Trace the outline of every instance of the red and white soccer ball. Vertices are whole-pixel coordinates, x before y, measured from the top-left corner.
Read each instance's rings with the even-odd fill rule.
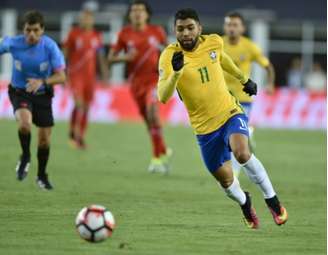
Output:
[[[91,206],[83,208],[78,214],[76,218],[75,225],[76,223],[76,228],[81,238],[90,242],[99,242],[103,241],[112,235],[112,233],[115,227],[115,222],[113,214],[108,210],[104,207],[99,205],[91,205]]]

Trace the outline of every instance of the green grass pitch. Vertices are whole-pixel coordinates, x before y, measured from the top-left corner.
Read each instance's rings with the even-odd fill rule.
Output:
[[[15,122],[0,120],[0,254],[13,255],[197,255],[215,254],[240,255],[246,254],[257,255],[293,255],[305,255],[326,254],[326,136],[324,132],[256,130],[257,147],[256,152],[268,170],[281,200],[289,211],[289,221],[285,226],[279,227],[274,224],[258,189],[242,174],[240,180],[243,188],[250,191],[261,222],[261,228],[256,231],[247,229],[242,223],[240,210],[237,205],[226,197],[202,164],[196,141],[190,128],[182,127],[165,127],[165,133],[169,146],[174,149],[173,170],[168,177],[146,172],[150,157],[150,145],[143,124],[91,124],[88,135],[89,149],[84,152],[73,150],[67,145],[67,123],[57,123],[53,131],[49,175],[56,189],[52,192],[40,191],[35,183],[36,167],[36,133],[34,129],[32,146],[33,158],[29,175],[22,183],[16,182],[14,169],[19,152],[16,126]],[[100,204],[109,208],[116,217],[117,227],[111,239],[99,244],[91,244],[79,238],[74,227],[75,216],[81,208],[92,203]]]

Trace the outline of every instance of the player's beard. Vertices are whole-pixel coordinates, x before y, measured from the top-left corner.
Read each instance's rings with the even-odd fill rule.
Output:
[[[187,51],[192,51],[197,44],[197,43],[199,39],[199,34],[196,38],[191,41],[192,42],[187,44],[183,43],[183,41],[182,40],[178,40],[178,41],[183,49]]]

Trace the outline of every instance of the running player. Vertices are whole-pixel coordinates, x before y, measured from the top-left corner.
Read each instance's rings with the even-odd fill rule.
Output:
[[[96,72],[97,63],[98,61],[103,80],[106,80],[108,76],[108,71],[101,34],[94,29],[94,19],[93,12],[89,10],[83,10],[80,15],[79,25],[72,28],[63,44],[63,48],[65,56],[68,60],[68,75],[70,87],[73,94],[75,104],[71,115],[69,136],[71,144],[75,147],[81,149],[86,149],[85,138],[85,134],[88,122],[88,112],[93,99],[96,86]]]
[[[215,34],[207,35],[201,35],[202,30],[197,13],[191,9],[182,9],[175,14],[175,30],[177,42],[170,45],[162,52],[159,63],[159,70],[160,76],[158,84],[158,99],[165,104],[177,89],[187,109],[192,126],[196,134],[204,162],[209,171],[221,185],[228,196],[240,205],[248,228],[259,228],[259,221],[252,206],[249,193],[241,189],[238,179],[234,177],[230,160],[232,151],[240,164],[242,164],[251,181],[255,183],[263,193],[265,201],[273,216],[275,223],[279,225],[284,224],[287,220],[287,211],[280,203],[265,169],[261,162],[250,151],[248,145],[248,133],[247,118],[237,100],[229,93],[223,77],[223,69],[240,81],[243,91],[251,96],[257,94],[257,87],[233,62],[223,50],[223,41],[221,37]]]
[[[9,53],[13,56],[13,72],[11,82],[9,86],[9,97],[13,107],[15,116],[18,124],[18,135],[22,151],[16,168],[17,180],[22,181],[27,175],[31,159],[30,148],[32,121],[38,128],[38,146],[37,153],[38,165],[37,184],[44,189],[51,190],[53,187],[49,181],[46,168],[49,157],[51,129],[54,124],[52,109],[53,85],[65,82],[66,77],[64,71],[65,65],[64,58],[56,43],[50,38],[44,34],[44,17],[39,11],[30,11],[25,14],[24,19],[24,35],[20,35],[12,37],[4,37],[0,42],[0,54]]]
[[[268,83],[266,87],[267,91],[269,94],[273,93],[274,89],[275,72],[273,66],[267,58],[262,53],[259,47],[249,39],[243,36],[245,32],[245,22],[243,16],[237,12],[232,12],[225,15],[224,26],[224,30],[225,36],[223,36],[224,46],[224,50],[241,70],[245,74],[249,76],[251,72],[251,68],[252,62],[255,62],[262,66],[267,71]],[[252,97],[243,92],[240,82],[228,72],[224,72],[224,77],[227,85],[232,94],[238,99],[248,117],[250,113],[253,99]],[[241,167],[232,154],[232,165],[235,175],[238,177]],[[254,129],[253,127],[249,127],[250,139],[250,144],[254,146],[254,141],[252,136]]]
[[[149,24],[151,13],[149,5],[144,1],[137,0],[130,5],[128,12],[128,16],[130,24],[126,26],[119,32],[117,42],[112,48],[109,54],[108,59],[110,63],[126,62],[128,71],[128,80],[131,84],[130,91],[147,126],[152,143],[153,151],[153,156],[148,169],[151,172],[168,172],[168,159],[171,154],[171,150],[166,148],[162,133],[158,110],[158,101],[156,97],[156,86],[158,78],[158,73],[157,68],[160,51],[160,46],[166,44],[166,35],[163,29],[159,26]],[[119,55],[119,51],[124,51],[125,55]]]

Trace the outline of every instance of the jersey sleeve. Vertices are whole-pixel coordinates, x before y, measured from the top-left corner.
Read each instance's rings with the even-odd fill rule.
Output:
[[[257,63],[263,67],[268,67],[270,62],[269,62],[268,58],[264,56],[261,50],[257,45],[253,44],[252,45],[253,61],[257,62]]]
[[[222,53],[224,49],[224,42],[221,36],[217,35],[215,35],[215,39],[217,42],[218,46],[218,50],[222,55]]]
[[[160,102],[165,103],[172,97],[177,86],[178,81],[182,75],[183,69],[179,71],[175,72],[174,71],[171,64],[171,59],[174,51],[166,49],[162,53],[159,62],[159,80],[157,86],[157,96]]]
[[[57,72],[61,71],[65,69],[65,62],[63,54],[56,43],[54,42],[52,42],[50,46],[50,61],[52,69],[53,70],[56,72]]]
[[[115,54],[116,53],[117,53],[126,48],[126,46],[123,39],[123,32],[122,30],[118,33],[118,37],[116,43],[111,47]]]
[[[11,38],[9,37],[3,37],[5,38],[0,38],[0,54],[2,54],[10,52],[11,40]]]
[[[168,79],[169,76],[174,72],[171,63],[171,59],[173,54],[174,53],[169,50],[165,50],[161,53],[159,61],[159,81]]]

